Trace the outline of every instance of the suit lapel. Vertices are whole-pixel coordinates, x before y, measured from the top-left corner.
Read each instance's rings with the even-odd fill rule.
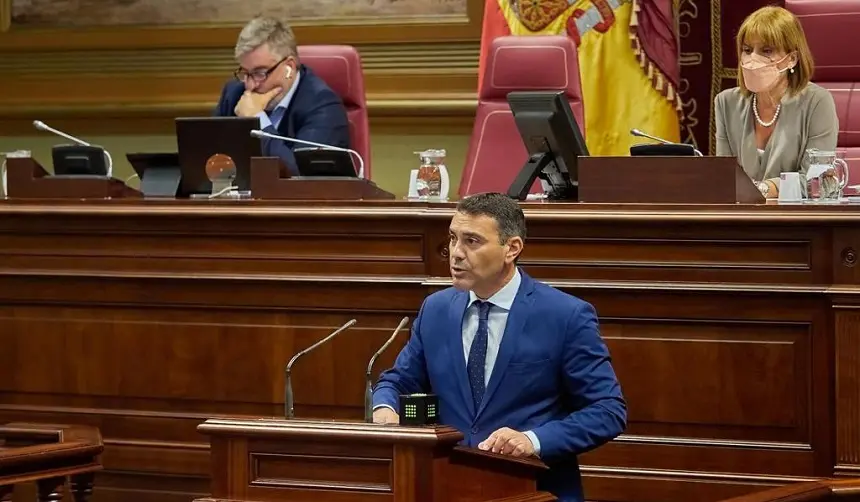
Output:
[[[304,84],[312,77],[308,68],[301,64],[299,70],[301,77],[297,87],[288,106],[285,110],[278,128],[279,134],[289,137],[295,137],[296,129],[293,119],[294,116],[293,111],[301,108],[302,104],[305,100],[303,93],[306,87]],[[297,145],[290,144],[291,149]]]
[[[476,419],[484,410],[498,388],[517,345],[518,337],[521,336],[530,311],[534,286],[533,280],[521,270],[522,282],[510,310],[498,354],[481,406],[476,415]]]
[[[449,316],[445,328],[448,338],[448,345],[449,353],[452,358],[451,363],[454,369],[454,380],[459,388],[465,405],[469,411],[469,416],[475,416],[475,411],[471,391],[468,382],[464,352],[462,329],[465,312],[468,302],[469,294],[464,292],[457,292],[452,301],[452,306],[449,312]]]
[[[290,137],[295,137],[295,128],[293,122],[293,115],[290,111],[293,109],[292,102],[289,107],[285,110],[280,122],[278,129],[278,133],[285,136]],[[292,148],[293,148],[293,144],[287,143]],[[295,95],[292,100],[295,101]]]

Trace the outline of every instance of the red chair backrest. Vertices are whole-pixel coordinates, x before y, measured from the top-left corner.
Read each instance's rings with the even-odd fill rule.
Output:
[[[366,101],[364,79],[360,56],[354,47],[346,45],[307,45],[298,47],[299,61],[313,70],[342,100],[347,111],[350,130],[350,146],[363,157],[365,164],[365,178],[371,179],[371,158],[368,115]]]
[[[459,188],[460,197],[485,192],[506,192],[529,157],[523,144],[507,102],[507,94],[512,91],[540,91],[553,90],[564,91],[580,128],[585,138],[584,114],[576,45],[569,36],[506,36],[495,39],[491,45],[478,99],[478,106],[466,162]],[[531,189],[531,193],[540,192],[540,185],[536,182]]]
[[[799,18],[815,61],[815,69],[813,81],[831,91],[835,101],[839,123],[838,149],[845,152],[845,157],[850,169],[849,185],[860,184],[860,86],[860,48],[855,39],[855,32],[860,31],[860,0],[787,0],[784,6]]]

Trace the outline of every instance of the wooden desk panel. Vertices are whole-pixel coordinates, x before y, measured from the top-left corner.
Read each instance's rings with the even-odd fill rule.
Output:
[[[104,469],[96,485],[97,500],[185,502],[208,491],[208,447],[194,427],[209,416],[275,416],[283,414],[283,365],[296,352],[353,317],[359,323],[296,364],[293,374],[297,416],[356,418],[362,415],[364,366],[404,314],[413,318],[425,295],[447,286],[447,228],[453,206],[393,203],[283,205],[254,202],[110,202],[41,204],[8,202],[0,207],[0,420],[95,424],[105,437]],[[860,472],[860,309],[856,252],[860,247],[860,213],[844,207],[670,207],[525,204],[530,232],[521,265],[532,275],[595,304],[630,408],[627,434],[581,459],[589,500],[645,502],[718,499],[792,481]],[[406,338],[406,333],[377,363],[377,371],[390,365]]]

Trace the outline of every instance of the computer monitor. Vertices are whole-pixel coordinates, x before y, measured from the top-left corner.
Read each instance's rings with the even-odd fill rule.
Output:
[[[181,178],[177,195],[210,194],[212,190],[212,182],[207,172],[207,164],[217,160],[222,166],[226,163],[235,166],[233,183],[242,191],[250,190],[250,158],[262,156],[261,140],[250,135],[251,131],[260,128],[259,119],[255,117],[180,117],[175,120]]]
[[[588,150],[578,125],[563,91],[516,91],[508,94],[507,98],[516,124],[529,156],[528,160],[510,187],[507,195],[520,200],[525,200],[532,185],[536,179],[541,179],[549,199],[564,200],[578,200],[578,181],[577,160],[579,156],[588,156]]]

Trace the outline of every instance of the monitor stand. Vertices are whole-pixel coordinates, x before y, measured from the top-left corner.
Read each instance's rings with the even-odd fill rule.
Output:
[[[140,190],[145,197],[165,197],[174,198],[178,195],[181,179],[181,171],[179,167],[172,166],[170,167],[149,167],[143,173],[143,177],[140,184]]]
[[[549,200],[563,200],[574,201],[578,200],[578,188],[575,182],[570,184],[565,175],[560,172],[551,153],[545,152],[531,155],[508,190],[508,196],[520,200],[527,200],[530,188],[537,179],[542,179],[549,188],[546,195]]]

